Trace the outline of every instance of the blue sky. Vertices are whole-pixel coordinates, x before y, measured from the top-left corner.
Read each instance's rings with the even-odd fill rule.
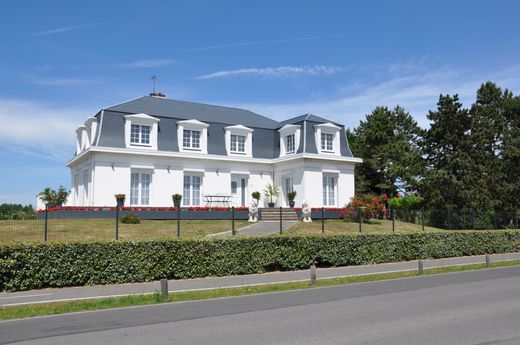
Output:
[[[435,108],[439,93],[458,93],[465,104],[470,105],[481,82],[492,80],[518,94],[520,89],[519,1],[226,1],[34,1],[4,1],[0,15],[0,161],[0,202],[35,203],[35,194],[46,187],[70,186],[69,171],[64,165],[74,152],[76,126],[101,108],[147,94],[151,91],[150,77],[157,74],[157,89],[171,98],[247,108],[277,120],[310,112],[354,127],[377,105],[404,106],[425,128],[427,110]]]

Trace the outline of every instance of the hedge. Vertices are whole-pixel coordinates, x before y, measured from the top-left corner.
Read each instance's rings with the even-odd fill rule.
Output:
[[[481,232],[458,232],[409,234],[284,236],[250,237],[207,240],[165,240],[130,242],[53,243],[8,245],[0,246],[0,291],[13,291],[53,287],[76,286],[150,281],[165,278],[175,279],[260,273],[276,270],[292,270],[308,268],[314,260],[321,266],[336,266],[370,264],[432,258],[451,257],[491,253],[520,252],[520,232],[509,231]]]

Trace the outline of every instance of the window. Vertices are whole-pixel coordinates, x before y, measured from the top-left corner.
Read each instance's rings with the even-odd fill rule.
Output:
[[[335,194],[336,178],[333,176],[323,176],[323,206],[335,206]]]
[[[232,181],[231,184],[231,192],[232,194],[236,194],[237,192],[238,185],[237,181]]]
[[[334,135],[330,133],[321,133],[321,150],[328,151],[333,151],[333,143]]]
[[[295,134],[291,134],[286,136],[286,152],[289,153],[294,153],[295,151]]]
[[[183,196],[183,206],[199,206],[201,197],[201,180],[202,180],[201,176],[193,175],[184,175]]]
[[[231,143],[230,148],[231,152],[245,153],[245,143],[246,137],[242,135],[233,135],[232,133],[231,138]]]
[[[130,201],[131,205],[150,205],[150,190],[151,174],[147,173],[139,173],[135,172],[131,174]]]
[[[150,143],[150,138],[151,126],[131,124],[131,128],[130,139],[130,143],[133,144],[149,145]]]
[[[196,130],[185,130],[187,129],[183,130],[183,148],[196,149],[200,149],[200,138],[201,132]]]

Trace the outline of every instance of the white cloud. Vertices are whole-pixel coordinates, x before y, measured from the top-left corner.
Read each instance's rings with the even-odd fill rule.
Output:
[[[31,36],[38,36],[51,35],[61,33],[78,30],[81,29],[93,26],[96,24],[81,24],[83,25],[79,25],[64,27],[56,28],[45,30],[38,32],[32,33]]]
[[[229,48],[238,47],[255,46],[262,45],[279,44],[296,42],[303,41],[315,40],[331,38],[337,38],[341,37],[350,36],[350,34],[335,34],[331,35],[315,36],[304,37],[285,39],[271,40],[261,41],[239,42],[217,45],[200,47],[183,50],[187,53],[192,52],[212,50]]]
[[[300,101],[272,104],[266,103],[233,104],[239,107],[248,109],[276,119],[281,120],[307,113],[312,113],[344,124],[349,127],[354,127],[377,106],[385,106],[392,107],[399,105],[408,110],[423,128],[429,127],[429,122],[426,117],[428,110],[435,110],[437,101],[440,94],[458,94],[465,107],[469,107],[474,100],[477,89],[484,82],[488,80],[495,81],[501,88],[509,88],[515,94],[520,93],[520,66],[498,72],[486,74],[468,70],[458,70],[447,67],[428,71],[422,70],[407,74],[394,76],[380,82],[371,84],[360,79],[355,87],[351,85],[339,90],[337,96],[330,98],[321,98],[308,101]]]
[[[240,69],[219,71],[196,77],[196,79],[208,79],[232,77],[249,77],[272,78],[288,78],[300,75],[316,76],[323,75],[332,75],[346,71],[347,69],[343,67],[318,65],[313,66],[305,66],[301,67],[293,66],[273,67],[257,68],[244,68]]]
[[[153,68],[166,66],[171,65],[177,62],[176,60],[172,59],[147,59],[143,60],[139,60],[128,63],[121,64],[120,67],[127,68]]]
[[[16,99],[0,99],[0,136],[0,144],[4,149],[21,154],[64,163],[71,158],[74,152],[75,130],[87,117],[92,115],[94,111],[71,109],[32,101]]]

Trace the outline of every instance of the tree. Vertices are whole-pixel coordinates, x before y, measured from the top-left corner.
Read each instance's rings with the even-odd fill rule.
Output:
[[[57,191],[56,191],[48,187],[41,192],[37,195],[43,203],[49,207],[56,207],[60,206],[65,203],[70,193],[61,185]]]
[[[476,187],[472,177],[472,171],[474,167],[474,162],[470,154],[472,146],[470,135],[471,127],[471,119],[467,110],[462,108],[458,95],[450,96],[441,94],[437,103],[438,107],[436,111],[430,111],[427,117],[431,121],[431,126],[426,132],[421,146],[427,165],[419,190],[427,205],[434,208],[444,209],[454,207],[464,207],[472,205]]]
[[[409,113],[401,107],[397,106],[391,111],[386,107],[376,107],[352,133],[347,133],[349,143],[354,155],[363,159],[363,163],[356,166],[356,192],[393,195],[410,193],[416,190],[423,165],[420,153],[419,141],[423,132]]]

